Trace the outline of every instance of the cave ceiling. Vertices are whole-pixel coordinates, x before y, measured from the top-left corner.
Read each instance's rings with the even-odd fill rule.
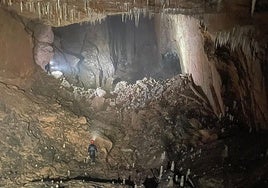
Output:
[[[100,21],[109,15],[120,14],[127,16],[132,19],[138,19],[141,14],[151,15],[155,13],[170,14],[183,14],[197,16],[214,13],[230,14],[231,13],[247,18],[255,12],[257,6],[259,11],[263,11],[268,4],[261,0],[260,1],[252,0],[254,1],[244,0],[170,0],[93,0],[1,0],[1,6],[9,10],[17,13],[25,18],[40,21],[48,25],[57,27],[82,22],[91,22],[95,23]]]

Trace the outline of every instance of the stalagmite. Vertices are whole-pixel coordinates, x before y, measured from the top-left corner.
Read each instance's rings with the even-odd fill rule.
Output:
[[[164,151],[161,155],[161,161],[163,162],[164,161],[166,156],[166,152]]]
[[[161,166],[160,169],[159,178],[159,182],[161,180],[163,172],[163,166]]]
[[[169,176],[168,179],[169,179],[168,182],[167,187],[171,188],[175,186],[174,185],[173,178]]]
[[[186,182],[188,180],[190,173],[190,169],[188,169],[186,175]]]
[[[177,183],[179,179],[178,180],[178,175],[175,175],[175,182]]]
[[[180,187],[184,187],[184,176],[182,174],[180,181]]]
[[[175,167],[175,164],[173,160],[171,166],[171,171],[174,171]]]
[[[251,9],[251,16],[253,16],[255,8],[256,2],[256,0],[252,0]]]

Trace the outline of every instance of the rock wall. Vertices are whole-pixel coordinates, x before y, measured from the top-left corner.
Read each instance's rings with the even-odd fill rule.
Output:
[[[247,20],[242,20],[236,17],[232,19],[226,15],[217,15],[217,23],[213,15],[206,15],[203,23],[192,17],[177,15],[159,16],[156,21],[158,29],[158,41],[159,47],[162,51],[168,49],[178,52],[181,59],[183,72],[191,74],[196,84],[200,86],[207,97],[213,109],[216,114],[228,114],[234,105],[242,111],[243,113],[237,114],[249,127],[257,129],[261,128],[266,130],[268,121],[267,86],[267,77],[265,73],[267,58],[266,54],[267,50],[263,41],[267,41],[267,35],[263,29],[261,33],[259,25],[249,24]],[[245,25],[244,27],[236,27],[238,22]],[[268,27],[263,24],[262,27]]]
[[[61,71],[68,77],[68,80],[77,85],[87,87],[85,88],[103,87],[108,89],[112,87],[112,83],[122,80],[133,82],[146,76],[150,76],[156,78],[169,78],[180,72],[179,60],[178,55],[168,50],[160,52],[158,48],[157,39],[154,20],[147,17],[140,18],[138,26],[135,21],[127,18],[123,23],[120,16],[111,16],[101,23],[94,24],[71,25],[67,27],[54,28],[55,35],[54,46],[55,53],[53,60],[56,65],[51,66]]]
[[[111,81],[108,80],[114,75],[114,69],[112,61],[110,57],[109,40],[108,32],[107,27],[107,22],[103,22],[95,25],[87,24],[79,25],[77,24],[66,27],[58,28],[53,29],[56,37],[54,43],[56,47],[55,49],[56,53],[53,59],[58,66],[54,69],[58,69],[64,73],[69,79],[73,83],[87,88],[91,88],[103,86],[110,85]]]
[[[204,50],[204,41],[203,37],[199,28],[200,27],[199,20],[192,17],[181,15],[167,15],[165,16],[159,16],[157,20],[157,26],[159,31],[158,36],[160,49],[163,51],[167,49],[175,51],[179,54],[181,61],[182,72],[192,74],[194,80],[197,85],[201,86],[215,112],[219,114],[224,111],[222,99],[221,94],[221,80],[219,75],[213,63],[209,61],[206,54]]]
[[[0,69],[0,80],[7,83],[11,84],[20,85],[25,85],[25,80],[31,76],[34,70],[33,56],[32,51],[33,46],[31,37],[29,33],[27,33],[23,24],[11,14],[1,9],[0,10]]]
[[[158,49],[156,41],[157,40],[155,32],[154,22],[153,19],[149,19],[148,17],[141,17],[139,21],[138,25],[135,25],[135,21],[130,19],[126,19],[123,23],[120,16],[113,16],[108,19],[108,24],[111,55],[114,65],[116,69],[116,76],[123,80],[131,81],[132,82],[141,79],[145,76],[150,77],[148,76],[156,77],[158,72],[160,72],[160,54],[158,53]]]
[[[34,55],[35,63],[45,70],[45,66],[49,63],[52,58],[54,54],[52,44],[54,40],[54,34],[53,34],[51,26],[47,26],[42,24],[29,24],[29,26],[33,33],[34,43]]]

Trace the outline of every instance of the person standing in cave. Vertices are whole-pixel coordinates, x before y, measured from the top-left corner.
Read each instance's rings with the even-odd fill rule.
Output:
[[[97,148],[95,144],[94,145],[94,141],[92,138],[90,141],[90,144],[88,148],[88,152],[91,160],[91,163],[94,164],[95,162],[95,160],[97,152]]]
[[[49,74],[50,76],[51,72],[51,68],[50,63],[48,63],[45,65],[45,69],[48,75]]]

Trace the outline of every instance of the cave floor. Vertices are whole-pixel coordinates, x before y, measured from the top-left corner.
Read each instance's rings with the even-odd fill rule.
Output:
[[[224,138],[221,138],[214,142],[194,149],[193,151],[186,152],[183,156],[184,161],[179,161],[177,164],[185,169],[191,169],[193,178],[200,187],[268,187],[268,152],[267,148],[268,144],[268,132],[256,133],[250,133],[242,129],[233,129],[231,134]]]
[[[176,168],[175,170],[176,174],[185,175],[187,170],[191,169],[191,174],[190,176],[196,187],[241,187],[268,187],[268,155],[267,151],[268,141],[268,133],[249,133],[245,131],[237,130],[233,130],[233,133],[227,137],[223,138],[208,144],[184,151],[180,158],[176,158]],[[96,182],[89,180],[88,176],[84,176],[76,179],[65,179],[61,180],[53,179],[25,184],[24,187],[52,187],[58,185],[61,187],[108,187],[106,188],[120,187],[124,188],[129,187],[135,187],[132,185],[124,185],[122,179],[118,181],[116,180],[105,180],[109,182],[103,183],[99,180]],[[174,182],[173,186],[169,186],[165,178],[165,173],[169,173],[164,171],[162,182],[160,183],[158,187],[180,187],[178,182]],[[144,187],[156,187],[156,185],[152,181]],[[228,146],[228,154],[224,155],[224,146]],[[94,166],[101,166],[103,165],[97,162]],[[185,184],[185,187],[192,187],[188,184]],[[111,183],[113,181],[116,183]]]
[[[202,103],[201,97],[196,97],[189,85],[189,81],[178,78],[162,83],[147,79],[140,81],[135,85],[125,86],[116,95],[112,94],[102,97],[94,95],[89,98],[77,94],[76,88],[65,88],[61,86],[60,82],[47,76],[39,76],[40,80],[35,83],[30,91],[26,91],[11,85],[0,84],[1,93],[0,100],[1,142],[0,149],[4,154],[1,158],[0,185],[4,187],[123,187],[130,187],[134,184],[141,185],[146,178],[158,180],[160,165],[165,169],[158,187],[179,187],[179,182],[173,181],[167,181],[169,175],[185,175],[190,168],[190,179],[199,187],[267,187],[268,169],[268,133],[264,131],[257,133],[251,133],[240,125],[236,118],[234,122],[227,116],[220,119],[216,117],[208,107]],[[96,164],[92,165],[87,161],[87,148],[89,140],[93,136],[92,132],[97,132],[96,143],[99,150]],[[145,87],[147,96],[158,96],[149,101],[142,101],[144,96],[139,96]],[[175,161],[175,174],[169,170],[171,161]],[[133,181],[126,185],[121,185],[123,179]],[[114,99],[118,101],[118,105],[113,104]],[[237,112],[233,111],[232,114],[236,117]],[[148,187],[155,187],[152,182]],[[82,95],[84,91],[79,91]],[[154,91],[153,95],[149,94]]]

